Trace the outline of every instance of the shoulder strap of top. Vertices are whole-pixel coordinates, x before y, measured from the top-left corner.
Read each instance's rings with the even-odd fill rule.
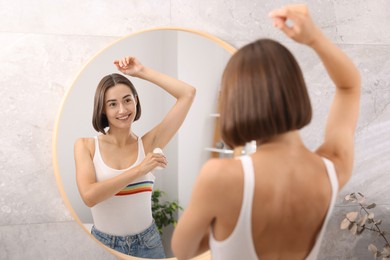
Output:
[[[95,139],[95,143],[94,154],[93,160],[95,160],[95,158],[100,157],[99,143],[98,136],[95,136],[94,139]]]
[[[317,236],[316,241],[310,253],[306,258],[306,260],[312,260],[317,259],[317,257],[319,253],[322,240],[326,230],[327,225],[331,217],[336,200],[339,188],[338,180],[334,166],[334,165],[329,159],[322,157],[321,157],[326,167],[326,170],[330,181],[331,187],[331,191],[332,193],[331,198],[326,216],[321,228],[321,229]]]
[[[337,176],[333,162],[326,158],[322,157],[322,159],[326,167],[327,172],[330,182],[332,190],[332,195],[331,200],[329,206],[328,212],[325,221],[325,225],[327,222],[330,218],[331,213],[336,202],[337,195],[339,190],[339,185]]]
[[[142,138],[138,136],[137,139],[138,137],[138,157],[139,159],[144,158],[146,154],[145,153],[144,147],[143,145]]]
[[[253,164],[250,156],[241,156],[240,159],[241,159],[244,175],[244,185],[243,198],[243,202],[242,206],[248,206],[244,204],[247,204],[252,205],[254,189],[254,171]],[[251,209],[251,205],[249,208]]]
[[[253,164],[252,159],[249,155],[245,155],[240,157],[242,164],[244,175],[244,182],[243,199],[239,218],[237,222],[236,227],[240,225],[241,227],[241,237],[244,242],[241,248],[246,248],[247,252],[246,255],[251,255],[250,259],[257,259],[254,243],[252,237],[252,209],[253,201],[255,186],[255,177],[254,168]]]
[[[338,193],[339,187],[338,179],[336,173],[335,168],[333,162],[326,158],[322,157],[321,157],[326,167],[328,176],[329,177],[332,188],[332,203],[336,198]]]

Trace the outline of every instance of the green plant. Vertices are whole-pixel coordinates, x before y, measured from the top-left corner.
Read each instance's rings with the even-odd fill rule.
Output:
[[[375,233],[384,240],[384,245],[382,250],[378,249],[373,243],[369,244],[368,249],[373,255],[375,260],[378,257],[382,257],[382,259],[390,259],[390,245],[386,237],[388,233],[387,231],[383,231],[380,227],[382,220],[373,218],[375,217],[374,212],[370,212],[368,211],[376,207],[376,203],[367,203],[364,195],[358,192],[359,193],[351,193],[345,196],[345,200],[352,203],[356,203],[360,207],[359,211],[348,212],[345,217],[340,224],[340,228],[344,230],[347,229],[354,235],[358,235],[362,234],[364,230],[368,230]]]
[[[153,191],[152,196],[152,214],[155,221],[157,227],[159,231],[160,235],[162,235],[162,231],[163,227],[169,226],[171,224],[176,225],[177,221],[175,217],[178,211],[184,209],[175,201],[167,201],[161,202],[162,196],[166,193],[158,189]]]

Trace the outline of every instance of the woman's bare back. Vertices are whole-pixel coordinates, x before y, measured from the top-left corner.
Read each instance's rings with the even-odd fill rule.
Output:
[[[307,150],[304,146],[291,147],[287,148],[283,145],[272,144],[264,147],[252,155],[255,175],[255,188],[252,209],[252,236],[257,254],[263,259],[302,259],[309,254],[315,242],[316,237],[322,226],[330,203],[331,195],[331,187],[325,166],[320,156]],[[229,191],[222,194],[221,203],[213,227],[213,233],[216,240],[224,240],[231,234],[237,222],[241,208],[243,196],[243,173],[241,162],[235,159],[230,159],[223,162],[225,170],[223,180],[224,190]]]

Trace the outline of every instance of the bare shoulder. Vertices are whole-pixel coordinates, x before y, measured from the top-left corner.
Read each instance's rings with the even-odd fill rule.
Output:
[[[94,153],[95,147],[95,139],[93,138],[80,138],[76,140],[74,146],[75,152],[80,151],[88,151],[91,155]]]
[[[232,158],[228,158],[226,159],[209,159],[204,165],[202,169],[202,171],[204,170],[210,172],[212,172],[216,174],[220,173],[223,170],[227,170],[231,168],[229,167],[239,166],[239,160]]]
[[[86,147],[85,146],[87,147],[94,146],[95,142],[95,139],[93,138],[77,138],[75,142],[75,146],[79,146],[84,147],[82,146]]]
[[[230,189],[235,186],[235,182],[239,182],[238,178],[234,177],[239,175],[235,172],[239,167],[239,161],[235,159],[209,159],[203,166],[197,178],[193,189],[192,196],[192,200],[197,207],[201,207],[203,204],[207,209],[208,214],[215,215],[217,210],[226,200],[221,197],[226,198],[227,190],[230,195]],[[208,202],[207,204],[204,204],[204,200]]]
[[[236,174],[240,172],[241,166],[240,161],[236,159],[232,158],[233,159],[211,159],[206,162],[202,168],[200,172],[199,178],[204,182],[211,184],[218,184],[219,187],[224,187],[220,184],[226,184],[229,182],[233,182],[242,175]]]

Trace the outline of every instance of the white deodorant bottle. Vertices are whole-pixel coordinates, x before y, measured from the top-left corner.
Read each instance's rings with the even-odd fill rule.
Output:
[[[163,151],[162,150],[162,149],[157,147],[157,149],[156,147],[153,151],[153,153],[156,153],[164,155]],[[163,168],[159,166],[155,168],[155,170],[159,170],[163,169]]]

